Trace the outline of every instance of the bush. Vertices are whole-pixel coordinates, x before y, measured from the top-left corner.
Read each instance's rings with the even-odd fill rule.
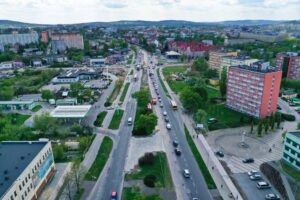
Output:
[[[107,100],[104,104],[105,107],[108,107],[112,105],[112,103],[108,101]]]
[[[286,114],[282,113],[282,118],[287,121],[295,121],[296,120],[295,116],[290,114]]]
[[[155,187],[156,177],[156,176],[151,174],[146,176],[145,176],[144,180],[143,180],[145,185],[149,187],[154,188]]]
[[[155,160],[154,157],[153,153],[145,153],[143,157],[139,158],[139,166],[144,165],[153,165]]]

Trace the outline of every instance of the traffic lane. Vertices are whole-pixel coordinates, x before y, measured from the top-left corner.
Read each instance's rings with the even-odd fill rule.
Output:
[[[240,186],[244,192],[248,199],[252,200],[253,199],[257,199],[257,200],[261,199],[264,200],[266,195],[271,193],[279,195],[279,193],[275,191],[273,187],[272,187],[269,189],[258,189],[256,186],[256,185],[258,181],[254,181],[250,180],[248,174],[244,173],[240,173],[236,174],[233,174],[233,176],[237,181]],[[268,181],[265,182],[269,183]],[[264,180],[266,180],[265,178]]]
[[[212,199],[212,198],[208,190],[206,183],[200,170],[199,169],[198,165],[195,160],[193,155],[187,142],[186,139],[182,123],[179,123],[178,116],[177,117],[177,118],[174,116],[179,114],[177,113],[173,113],[178,111],[173,111],[173,110],[170,105],[169,100],[163,92],[163,89],[160,83],[157,85],[159,85],[158,90],[162,99],[164,106],[165,104],[164,109],[168,114],[172,128],[171,130],[172,134],[172,137],[177,140],[180,144],[182,152],[182,156],[181,160],[179,164],[182,170],[186,168],[190,170],[191,176],[191,181],[187,180],[186,183],[189,189],[190,195],[192,197],[200,197],[204,199]],[[156,72],[155,81],[157,83],[159,82],[158,78]]]

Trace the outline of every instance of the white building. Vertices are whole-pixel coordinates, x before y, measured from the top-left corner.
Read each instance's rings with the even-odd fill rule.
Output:
[[[3,200],[26,200],[24,199],[36,200],[40,195],[43,189],[54,173],[55,169],[54,159],[50,142],[46,141],[9,141],[5,142],[0,142],[0,170],[1,174],[0,179],[0,199]]]
[[[3,62],[1,63],[0,64],[0,70],[3,69],[1,70],[6,69],[12,69],[13,67],[13,62]]]
[[[23,34],[4,34],[0,35],[0,44],[5,45],[10,44],[15,45],[13,44],[18,44],[23,45],[33,43],[38,43],[39,37],[37,33],[35,32],[31,33]]]
[[[78,121],[79,123],[85,118],[87,114],[90,110],[91,109],[91,105],[75,105],[71,106],[57,106],[50,114],[50,116],[55,118],[62,119],[66,122],[70,121],[73,122],[75,121],[76,122]]]
[[[91,67],[100,67],[105,64],[105,58],[101,57],[97,57],[99,58],[92,58],[90,59],[90,63],[89,63]]]

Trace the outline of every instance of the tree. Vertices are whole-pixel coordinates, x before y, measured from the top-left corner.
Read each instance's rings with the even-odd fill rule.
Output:
[[[199,123],[203,124],[205,129],[206,130],[208,126],[207,121],[207,114],[204,110],[200,109],[199,108],[194,116],[196,122]]]
[[[205,59],[204,58],[200,58],[196,60],[195,60],[192,66],[193,69],[200,72],[206,72],[208,68],[208,65]]]
[[[81,152],[84,152],[85,150],[88,146],[90,142],[90,141],[89,137],[80,137],[79,140],[79,147]]]
[[[263,120],[264,130],[264,131],[266,135],[269,129],[269,121],[266,119]]]
[[[62,160],[64,157],[64,149],[63,145],[57,145],[53,147],[53,151],[54,159],[57,161]]]
[[[222,69],[220,83],[220,92],[222,97],[224,98],[226,96],[227,90],[227,70],[224,66]]]
[[[83,179],[84,176],[86,171],[80,164],[81,163],[79,159],[78,159],[73,162],[73,164],[71,174],[71,176],[75,183],[76,189],[76,193],[79,193],[80,191],[81,186]]]
[[[0,100],[4,100],[3,101],[7,100],[11,100],[13,98],[14,94],[14,89],[11,87],[2,87],[1,85],[0,96]]]
[[[275,114],[275,119],[277,126],[277,128],[279,128],[281,123],[282,117],[281,113],[277,112]]]
[[[33,124],[34,129],[35,129],[43,133],[47,133],[50,134],[54,132],[56,130],[57,126],[57,120],[49,115],[49,113],[42,113],[41,115],[37,115],[34,117]]]
[[[204,102],[207,102],[208,98],[208,93],[205,87],[200,85],[195,85],[194,87],[193,85],[193,90],[199,94]]]
[[[270,126],[271,130],[274,130],[275,124],[275,117],[274,113],[272,113],[269,119]]]
[[[48,99],[53,99],[54,98],[54,94],[49,90],[43,90],[41,91],[42,95],[42,98],[48,101],[50,100]]]
[[[250,133],[252,134],[253,133],[254,125],[254,119],[255,118],[251,117],[251,126]]]
[[[203,101],[203,100],[200,95],[195,92],[190,88],[189,87],[185,87],[180,94],[180,99],[185,109],[187,109],[189,111],[193,111],[195,112],[200,106],[200,105]]]
[[[300,130],[300,121],[297,125],[297,129]]]
[[[84,87],[81,83],[77,82],[73,82],[75,83],[71,83],[70,86],[71,96],[74,97],[78,97],[81,92],[84,88]]]
[[[262,125],[262,121],[260,120],[258,124],[257,133],[258,136],[261,136],[262,134],[262,127],[263,129]]]
[[[141,114],[137,120],[134,127],[133,134],[138,135],[148,135],[152,134],[154,129],[157,124],[157,116],[153,113],[149,114]]]

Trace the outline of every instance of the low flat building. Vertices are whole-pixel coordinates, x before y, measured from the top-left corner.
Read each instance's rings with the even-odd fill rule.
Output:
[[[101,69],[92,71],[93,70],[85,70],[78,69],[74,70],[70,70],[65,72],[63,72],[52,80],[52,83],[56,84],[71,83],[77,82],[81,80],[91,80],[96,78],[101,75],[102,71]]]
[[[105,63],[105,58],[101,57],[97,57],[99,58],[93,58],[89,59],[89,65],[92,67],[100,67],[104,65]]]
[[[85,118],[87,114],[90,110],[91,109],[91,105],[74,105],[72,106],[57,106],[50,114],[50,116],[56,118],[65,120],[65,122],[76,121],[80,122],[79,123]]]
[[[34,108],[35,106],[35,102],[33,101],[19,101],[15,100],[17,101],[0,101],[0,110],[30,110]]]
[[[51,145],[51,143],[47,141],[8,141],[4,142],[0,142],[0,174],[1,172],[0,181],[0,200],[23,200],[27,199],[34,200],[38,199],[42,191],[45,186],[49,181],[53,175],[55,171],[55,167],[53,155]]]
[[[56,104],[57,106],[68,105],[76,105],[77,103],[77,99],[75,98],[67,98],[63,99],[58,99],[56,100]]]
[[[300,131],[295,131],[293,132],[289,132],[285,135],[283,151],[282,158],[286,163],[296,169],[300,172]]]
[[[181,55],[181,54],[175,51],[169,51],[165,53],[167,59],[179,59]]]

